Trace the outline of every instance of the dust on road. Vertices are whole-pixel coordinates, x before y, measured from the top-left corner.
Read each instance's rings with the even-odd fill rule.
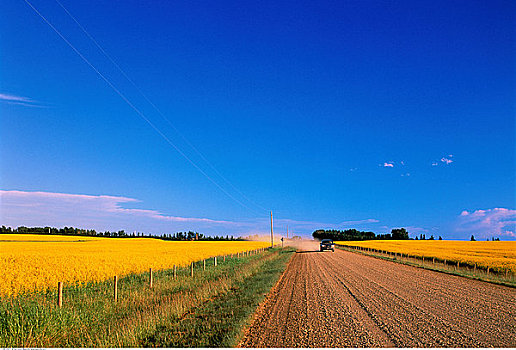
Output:
[[[244,347],[516,347],[516,289],[412,267],[340,250],[319,252],[317,243],[304,242],[298,244],[298,251],[293,257],[284,273],[256,314],[240,345]]]

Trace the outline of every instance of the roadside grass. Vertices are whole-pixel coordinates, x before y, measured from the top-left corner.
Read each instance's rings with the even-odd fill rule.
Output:
[[[206,271],[202,261],[195,263],[194,277],[190,277],[190,268],[178,268],[176,279],[172,270],[154,271],[153,276],[153,288],[149,287],[149,273],[129,275],[118,280],[118,302],[113,302],[113,280],[73,287],[64,287],[63,292],[63,307],[56,306],[57,290],[41,292],[0,299],[0,347],[151,347],[163,344],[183,344],[178,346],[224,346],[231,343],[238,335],[243,324],[281,274],[294,250],[274,248],[254,255],[229,258],[224,262],[219,258],[216,268],[213,259],[206,260]]]
[[[238,281],[227,293],[216,296],[181,317],[174,316],[170,319],[157,326],[155,330],[144,338],[141,346],[150,347],[235,347],[240,339],[242,330],[249,321],[255,310],[282,274],[295,249],[287,248],[279,251],[275,258],[264,261],[263,265],[245,278]]]
[[[422,268],[434,271],[463,277],[486,282],[512,287],[516,287],[516,282],[513,275],[506,277],[502,274],[492,273],[488,273],[485,271],[477,270],[467,266],[461,266],[458,268],[454,265],[447,264],[442,261],[433,261],[427,258],[426,263],[422,258],[411,256],[412,257],[402,256],[393,256],[393,253],[385,253],[361,250],[354,249],[346,246],[337,246],[338,249],[373,257],[376,258],[415,267]]]

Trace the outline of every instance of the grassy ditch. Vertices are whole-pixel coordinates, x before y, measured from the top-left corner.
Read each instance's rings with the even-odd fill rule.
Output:
[[[513,275],[506,276],[502,274],[491,273],[484,271],[475,269],[469,266],[461,266],[457,268],[455,264],[453,265],[448,264],[440,260],[428,258],[425,260],[419,257],[411,256],[402,256],[387,252],[386,253],[363,250],[359,250],[346,246],[340,245],[336,248],[343,250],[361,254],[372,257],[411,266],[449,274],[501,285],[512,287],[516,287],[516,282]]]
[[[153,287],[149,288],[149,277],[147,273],[127,276],[118,280],[118,302],[113,301],[113,281],[93,283],[80,287],[71,287],[63,289],[63,307],[56,306],[57,292],[34,293],[0,300],[0,347],[227,347],[235,345],[242,328],[265,295],[279,278],[294,250],[274,248],[258,254],[237,258],[227,258],[225,262],[219,259],[216,268],[212,259],[206,261],[206,269],[203,271],[203,262],[195,263],[194,278],[190,276],[190,268],[179,268],[175,278],[172,270],[153,272]]]

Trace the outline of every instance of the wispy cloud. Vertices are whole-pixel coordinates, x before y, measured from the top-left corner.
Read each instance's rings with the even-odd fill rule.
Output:
[[[42,107],[46,107],[39,102],[27,97],[10,94],[0,93],[0,101],[10,104],[25,106],[30,107],[35,107],[39,108]]]
[[[364,219],[362,220],[352,220],[344,221],[339,224],[339,226],[354,225],[360,225],[373,223],[377,223],[380,221],[376,219]]]
[[[339,223],[333,223],[317,221],[309,221],[275,218],[274,221],[274,233],[280,235],[285,235],[287,226],[288,226],[290,234],[299,235],[309,238],[311,236],[312,232],[318,229],[347,229],[355,226],[359,226],[363,229],[371,229],[370,225],[376,226],[375,224],[381,221],[376,219],[346,220]],[[247,228],[244,235],[251,235],[255,234],[262,235],[270,234],[270,222],[266,218],[262,219],[259,219],[253,222],[242,223],[241,229]]]
[[[415,226],[407,226],[405,227],[407,231],[410,234],[415,234],[413,235],[420,234],[425,234],[429,232],[429,230],[421,227]],[[427,238],[429,238],[428,236]]]
[[[23,226],[48,226],[59,227],[70,226],[94,229],[99,231],[124,229],[129,232],[138,231],[157,233],[170,233],[181,231],[196,230],[205,234],[232,235],[268,234],[270,230],[270,222],[268,217],[236,221],[196,217],[187,217],[171,215],[153,209],[135,208],[130,207],[141,203],[141,201],[131,197],[104,195],[92,195],[46,192],[37,192],[10,190],[0,190],[0,221],[2,225],[14,227]],[[288,224],[289,231],[309,237],[314,230],[324,228],[333,228],[340,229],[352,226],[362,226],[373,225],[380,221],[374,218],[355,220],[346,220],[336,224],[326,222],[285,219],[274,217],[274,232],[280,235],[285,234]]]
[[[141,202],[137,199],[119,196],[70,194],[46,192],[9,191],[0,190],[0,217],[2,224],[15,227],[20,225],[31,226],[72,226],[97,229],[98,230],[118,230],[122,228],[130,230],[168,230],[205,229],[209,227],[226,227],[239,225],[233,221],[217,220],[206,218],[186,217],[167,215],[159,211],[150,209],[141,209],[125,208],[124,204]]]
[[[30,103],[35,102],[31,99],[26,97],[12,95],[10,94],[6,94],[0,93],[0,100],[10,102],[21,102]]]
[[[459,232],[466,232],[474,235],[478,238],[489,238],[493,236],[502,237],[500,236],[516,237],[516,210],[504,208],[492,208],[494,209],[477,210],[470,212],[466,210],[462,211],[458,219],[456,230]]]
[[[381,163],[380,166],[393,168],[394,166],[394,162],[384,162],[383,165]]]

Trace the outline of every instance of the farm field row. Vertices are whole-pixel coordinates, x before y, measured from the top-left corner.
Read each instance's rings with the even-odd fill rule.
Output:
[[[69,286],[91,282],[99,282],[111,278],[115,275],[122,276],[146,271],[150,268],[157,271],[178,266],[185,266],[193,262],[212,257],[232,254],[266,247],[270,244],[265,242],[243,241],[165,241],[147,238],[113,238],[66,236],[4,234],[0,236],[0,268],[1,274],[0,297],[12,296],[17,294],[44,290],[55,287],[59,281]]]
[[[473,266],[476,264],[477,268],[484,269],[490,268],[493,271],[502,272],[506,270],[516,273],[516,242],[508,241],[467,241],[411,240],[374,240],[370,241],[336,241],[335,243],[341,245],[368,248],[386,251],[392,253],[398,253],[424,258],[433,258],[450,262],[459,263],[463,265]]]

